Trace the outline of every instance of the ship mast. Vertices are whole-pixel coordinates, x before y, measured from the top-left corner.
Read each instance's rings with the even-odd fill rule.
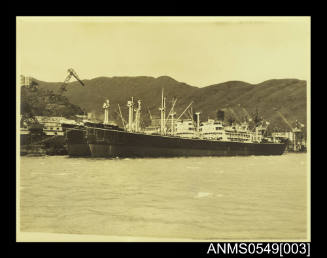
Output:
[[[177,113],[175,112],[171,112],[170,116],[171,114],[171,134],[174,135],[174,115]]]
[[[197,117],[197,126],[196,131],[197,129],[197,133],[199,136],[200,121],[199,116],[200,116],[200,112],[197,112],[195,113]]]
[[[129,109],[129,113],[128,126],[128,131],[131,132],[133,131],[133,107],[134,105],[133,100],[133,96],[130,101],[127,102],[127,105]]]
[[[140,120],[141,104],[141,100],[138,100],[138,108],[136,109],[135,120],[135,130],[137,133],[140,129]]]
[[[109,110],[110,106],[108,98],[104,104],[103,103],[103,108],[105,112],[104,115],[104,124],[107,125],[109,124]]]
[[[165,133],[165,106],[166,108],[165,102],[166,98],[164,96],[164,89],[162,89],[162,93],[161,106],[159,109],[161,112],[160,129],[161,129],[160,131],[163,136]]]
[[[176,112],[174,112],[174,107],[177,101],[177,97],[175,100],[173,98],[173,103],[170,111],[169,112],[168,117],[171,116],[171,135],[174,135],[174,114],[175,116]],[[166,122],[167,124],[168,119]]]
[[[174,107],[177,101],[177,99],[173,99],[172,102],[173,103],[171,108],[167,116],[167,117],[171,116],[171,113],[174,112]],[[167,119],[165,122],[165,127],[168,121]]]

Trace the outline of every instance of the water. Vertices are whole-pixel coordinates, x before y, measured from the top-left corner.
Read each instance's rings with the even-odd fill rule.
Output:
[[[142,159],[110,159],[70,158],[66,156],[21,157],[21,189],[20,196],[21,232],[37,232],[123,236],[182,238],[203,240],[208,239],[307,239],[307,195],[306,154],[286,154],[281,156],[221,157]]]

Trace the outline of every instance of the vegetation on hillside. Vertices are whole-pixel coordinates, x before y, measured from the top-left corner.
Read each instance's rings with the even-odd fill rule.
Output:
[[[66,96],[56,94],[51,90],[43,88],[31,88],[24,86],[21,89],[21,113],[24,117],[31,118],[34,116],[60,116],[68,118],[71,118],[78,114],[83,114],[83,110],[78,106],[71,103]]]
[[[173,98],[179,99],[174,107],[178,117],[189,103],[193,100],[192,112],[201,112],[200,120],[205,121],[209,118],[216,119],[218,110],[225,110],[225,122],[240,122],[247,119],[258,111],[261,118],[270,122],[269,130],[290,130],[290,126],[278,115],[282,113],[292,127],[297,120],[306,126],[306,112],[307,108],[306,81],[294,79],[269,80],[258,84],[251,84],[239,81],[231,81],[200,88],[177,81],[167,76],[162,76],[157,78],[142,76],[137,77],[100,77],[89,80],[84,80],[85,87],[81,87],[78,82],[72,82],[67,85],[67,91],[64,93],[65,97],[56,102],[57,104],[64,100],[79,106],[87,111],[95,114],[97,118],[102,119],[103,115],[102,105],[107,98],[111,102],[110,120],[114,120],[117,124],[122,125],[122,121],[118,111],[119,103],[124,119],[127,120],[128,114],[127,101],[133,96],[136,101],[142,99],[142,108],[141,119],[144,125],[150,124],[150,112],[152,117],[159,116],[159,106],[161,102],[161,92],[164,88],[164,93],[167,98],[167,115],[171,107]],[[35,80],[43,91],[51,90],[52,94],[58,91],[61,83],[51,83]],[[47,112],[42,101],[37,105],[43,114]],[[67,112],[72,113],[79,111],[71,107]],[[54,113],[60,113],[59,109],[52,109]],[[188,112],[182,117],[189,118]]]

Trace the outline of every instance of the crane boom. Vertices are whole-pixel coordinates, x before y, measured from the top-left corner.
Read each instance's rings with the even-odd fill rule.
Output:
[[[69,73],[65,79],[64,82],[64,84],[68,83],[72,76],[70,73]]]
[[[188,113],[191,119],[194,126],[195,126],[195,122],[192,114],[193,114],[193,111],[190,111],[190,109],[188,109]]]
[[[181,114],[177,119],[178,121],[182,115],[186,112],[188,108],[192,105],[193,101],[191,101],[191,102]]]
[[[84,84],[80,79],[75,71],[71,68],[69,69],[68,70],[69,74],[75,78],[78,82],[81,82],[79,83],[83,86],[86,86]]]
[[[293,128],[286,118],[285,117],[281,112],[277,110],[278,111],[276,111],[286,124],[293,130]]]
[[[60,94],[64,92],[65,90],[66,92],[66,84],[68,83],[72,76],[83,86],[85,86],[85,85],[80,79],[75,71],[71,68],[67,70],[68,74],[60,88]]]
[[[177,100],[176,98],[173,102],[173,104],[169,112],[167,117],[169,118],[169,117],[173,111],[175,105],[177,101]],[[165,122],[165,126],[167,124],[168,118]]]

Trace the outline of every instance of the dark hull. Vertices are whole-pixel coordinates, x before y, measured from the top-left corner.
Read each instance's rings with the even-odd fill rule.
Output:
[[[68,155],[76,157],[91,156],[91,153],[89,145],[87,141],[87,128],[91,129],[92,128],[100,128],[104,129],[105,128],[109,130],[115,129],[116,130],[123,130],[117,126],[113,125],[106,125],[99,123],[92,123],[88,122],[83,124],[86,126],[80,125],[79,126],[67,124],[62,124],[63,129],[64,128],[66,140],[67,148]]]
[[[91,156],[91,154],[90,149],[88,144],[67,144],[67,152],[69,156],[74,156],[78,157],[85,156]]]
[[[155,157],[202,156],[228,156],[261,155],[282,155],[286,146],[285,144],[269,143],[249,143],[231,142],[213,141],[197,139],[189,139],[174,137],[159,136],[125,132],[113,130],[95,129],[88,130],[87,140],[90,148],[91,155],[94,157]]]
[[[86,135],[86,130],[84,129],[67,129],[65,134],[66,136],[67,152],[69,156],[91,156],[91,154],[89,146],[87,142]]]

